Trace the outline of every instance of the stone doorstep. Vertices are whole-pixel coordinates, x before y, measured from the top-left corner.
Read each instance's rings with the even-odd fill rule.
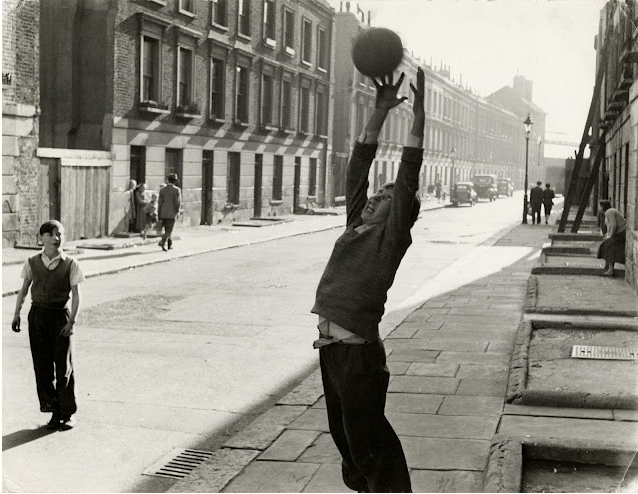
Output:
[[[586,241],[603,241],[603,235],[594,233],[551,233],[548,237],[554,241],[575,241],[579,242]]]
[[[638,330],[638,325],[631,320],[620,327],[617,323],[553,321],[532,320],[520,322],[510,363],[506,389],[506,403],[510,404],[531,406],[611,410],[615,409],[630,410],[638,410],[638,395],[616,394],[575,391],[541,390],[527,389],[529,352],[529,346],[533,329],[594,330],[600,331],[624,329]]]
[[[553,266],[549,266],[539,266],[532,268],[531,273],[538,275],[559,275],[592,276],[599,276],[602,272],[602,267]],[[615,277],[624,278],[625,276],[625,269],[615,269]]]
[[[490,448],[484,483],[484,492],[521,492],[524,466],[524,460],[549,460],[610,466],[633,467],[638,467],[638,458],[635,454],[638,444],[634,443],[616,444],[578,439],[538,438],[525,438],[497,435],[493,439]]]

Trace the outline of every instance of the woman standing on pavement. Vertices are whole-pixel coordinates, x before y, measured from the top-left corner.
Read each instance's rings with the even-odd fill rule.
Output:
[[[609,200],[602,200],[599,203],[605,218],[606,233],[604,238],[599,247],[597,257],[605,260],[605,266],[604,271],[600,276],[614,277],[614,264],[617,262],[625,265],[626,224],[626,221],[620,212],[616,209],[612,208]]]

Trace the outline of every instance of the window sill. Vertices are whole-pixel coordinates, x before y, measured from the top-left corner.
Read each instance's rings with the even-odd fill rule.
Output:
[[[323,68],[324,67],[317,66],[317,71],[321,72],[322,73],[327,74],[327,69]]]
[[[307,196],[307,201],[312,202],[316,202],[317,198],[317,196],[315,195],[311,195]]]
[[[252,40],[251,36],[240,32],[237,32],[237,35],[236,35],[239,40],[248,43],[250,43]]]
[[[180,8],[178,11],[179,13],[189,17],[191,18],[195,18],[196,16],[196,14],[194,13]]]
[[[296,56],[295,55],[295,50],[292,48],[288,46],[285,46],[285,48],[284,52],[287,56],[292,57]]]
[[[143,105],[145,104],[141,104],[138,106],[138,110],[142,112],[160,114],[168,114],[170,113],[170,109],[166,108],[166,109],[153,106]]]
[[[174,117],[186,119],[190,119],[201,118],[201,115],[197,114],[188,113],[180,112],[176,112]]]
[[[269,47],[267,48],[275,49],[277,44],[275,40],[271,38],[267,37],[265,37],[263,42],[264,46]]]
[[[277,131],[280,129],[274,125],[270,124],[262,124],[261,127],[263,130],[270,131]]]
[[[225,32],[228,32],[229,30],[228,26],[223,25],[213,22],[211,22],[212,27],[221,30]]]
[[[233,123],[234,126],[237,127],[245,128],[249,126],[249,124],[248,122],[244,122],[239,119],[235,119]]]
[[[218,118],[213,115],[214,116],[210,116],[208,120],[209,122],[210,123],[218,125],[222,125],[228,123],[228,120],[222,118]]]
[[[276,200],[272,199],[269,201],[270,205],[274,206],[278,206],[283,204],[283,200],[279,199]]]
[[[302,59],[300,63],[308,68],[312,68],[312,63],[311,63],[307,61]]]
[[[147,0],[149,1],[156,4],[163,6],[166,6],[167,4],[167,2],[162,0]]]

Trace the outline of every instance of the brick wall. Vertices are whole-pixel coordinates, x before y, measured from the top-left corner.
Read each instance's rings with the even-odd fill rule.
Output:
[[[34,243],[41,220],[41,206],[39,197],[40,161],[36,156],[39,134],[38,130],[39,120],[39,2],[35,0],[8,0],[3,2],[3,45],[2,68],[3,77],[2,92],[3,103],[2,112],[3,124],[2,147],[2,195],[3,207],[2,212],[3,248],[12,246],[18,243]]]

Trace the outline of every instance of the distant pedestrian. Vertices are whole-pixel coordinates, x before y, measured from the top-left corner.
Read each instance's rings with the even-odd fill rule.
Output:
[[[144,228],[142,232],[142,236],[145,240],[147,238],[147,234],[149,229],[158,222],[158,198],[157,194],[151,194],[151,200],[145,205],[144,214],[146,219]]]
[[[74,427],[77,408],[74,389],[75,379],[72,336],[80,307],[80,292],[79,285],[85,279],[77,261],[66,254],[62,249],[64,241],[64,226],[59,222],[52,219],[40,225],[39,236],[44,246],[41,252],[25,261],[22,270],[23,285],[18,293],[12,327],[13,332],[20,332],[21,328],[20,310],[32,284],[31,295],[32,303],[28,318],[29,339],[35,374],[37,391],[41,412],[53,413],[46,429],[69,429]],[[68,308],[71,293],[71,309]]]
[[[605,218],[606,231],[605,236],[598,249],[597,258],[605,260],[605,267],[602,276],[614,277],[614,271],[615,263],[625,264],[626,228],[626,221],[622,214],[616,209],[611,207],[610,201],[602,199],[599,203]]]
[[[551,187],[550,183],[545,183],[546,187],[542,193],[542,199],[544,211],[545,219],[545,224],[548,224],[548,220],[551,213],[552,208],[553,204],[553,200],[556,195]]]
[[[181,189],[176,186],[178,178],[176,174],[172,173],[168,176],[168,184],[160,190],[158,202],[158,214],[164,230],[161,241],[158,243],[163,250],[172,249],[172,233],[176,219],[180,211],[181,203]]]
[[[411,481],[401,442],[386,417],[384,410],[389,379],[384,346],[379,334],[378,326],[384,312],[384,304],[400,263],[412,241],[410,231],[418,216],[420,203],[417,193],[419,186],[419,173],[423,159],[424,111],[424,72],[420,67],[417,72],[417,86],[410,85],[414,95],[414,119],[395,182],[386,183],[371,197],[367,198],[368,174],[378,148],[378,134],[390,110],[406,99],[396,97],[405,74],[400,75],[397,85],[392,85],[392,75],[380,83],[373,79],[377,92],[375,107],[365,127],[356,141],[347,169],[346,192],[346,229],[336,242],[332,253],[318,286],[313,312],[319,315],[318,329],[320,338],[313,344],[318,349],[330,432],[342,457],[342,475],[345,485],[357,492],[411,492]]]
[[[143,233],[146,228],[146,217],[145,208],[149,201],[148,193],[147,195],[146,190],[146,183],[141,183],[137,185],[134,195],[136,211],[136,221],[135,219],[136,227],[136,232]]]
[[[541,224],[541,206],[543,203],[543,197],[542,182],[538,181],[535,186],[531,189],[530,194],[530,203],[532,214],[532,218],[533,224]]]
[[[438,181],[435,185],[435,195],[436,199],[441,199],[442,193],[442,184],[439,182]]]
[[[135,194],[135,190],[137,186],[137,181],[132,179],[129,182],[128,189],[126,192],[126,201],[124,210],[125,214],[125,226],[128,232],[134,232],[136,228],[136,213]]]

